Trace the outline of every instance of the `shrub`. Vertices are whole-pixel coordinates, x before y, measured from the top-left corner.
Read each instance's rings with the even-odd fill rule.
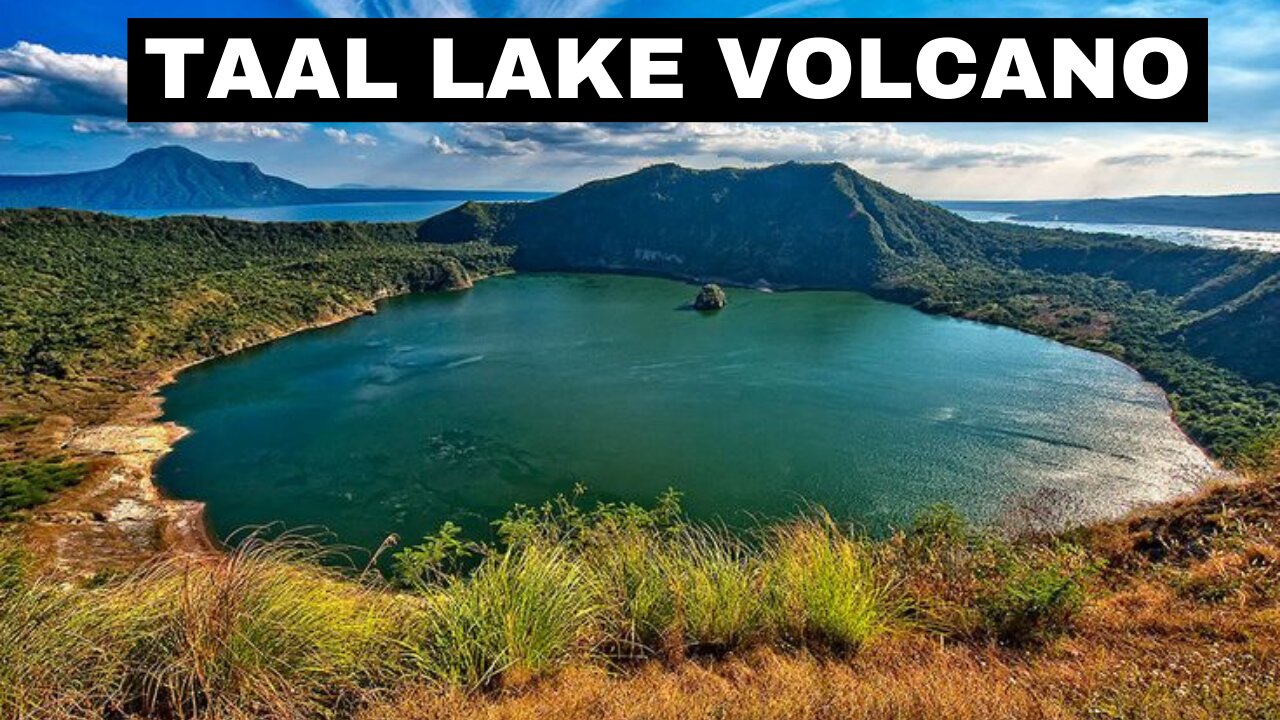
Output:
[[[20,510],[34,507],[48,501],[52,494],[80,482],[89,468],[86,464],[65,462],[62,458],[54,457],[45,460],[0,462],[0,521],[9,520]]]
[[[970,532],[967,520],[955,507],[944,503],[938,503],[926,507],[916,514],[909,526],[906,533],[909,538],[923,545],[938,545],[952,546],[965,542]]]
[[[903,600],[902,612],[913,625],[952,637],[969,638],[982,632],[983,619],[974,606],[977,597],[998,573],[998,567],[1009,550],[1007,544],[997,536],[971,528],[962,515],[951,506],[939,504],[927,507],[901,532],[878,547],[882,563],[897,569]]]
[[[1004,644],[1023,645],[1046,641],[1068,630],[1083,607],[1085,596],[1081,570],[1056,557],[1042,560],[1022,559],[1011,561],[1002,570],[1002,575],[993,588],[978,598],[978,605],[988,633]]]
[[[393,581],[404,587],[424,590],[433,582],[450,576],[458,572],[467,560],[483,550],[480,546],[460,539],[461,528],[451,522],[445,522],[435,534],[426,536],[420,544],[407,547],[396,553],[393,558]]]

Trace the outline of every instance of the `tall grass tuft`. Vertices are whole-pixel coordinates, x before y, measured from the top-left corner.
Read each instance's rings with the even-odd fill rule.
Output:
[[[406,642],[411,665],[428,679],[472,689],[490,685],[501,678],[504,684],[516,684],[549,673],[577,654],[589,652],[599,641],[596,620],[600,611],[595,585],[583,565],[560,549],[533,543],[486,559],[468,576],[453,579],[425,592],[425,607],[415,622],[413,637]]]
[[[876,564],[869,543],[845,534],[828,515],[823,514],[774,528],[765,549],[769,595],[776,622],[785,640],[801,645],[827,647],[839,651],[856,649],[886,628],[897,615],[891,593],[892,582]]]
[[[654,570],[665,578],[674,605],[674,618],[668,636],[682,638],[686,648],[697,652],[734,650],[768,639],[770,634],[760,558],[734,536],[722,530],[690,525],[667,539],[664,549],[653,558]]]
[[[616,657],[636,659],[654,654],[682,655],[685,641],[682,630],[676,627],[676,604],[664,566],[656,560],[668,553],[669,540],[661,533],[628,525],[603,529],[583,549],[583,559],[596,578],[602,610],[601,620],[606,644],[602,649]]]
[[[0,692],[0,717],[44,717],[56,708],[69,717],[128,713],[179,718],[231,714],[283,717],[322,713],[345,705],[362,687],[386,681],[396,654],[397,628],[403,625],[406,605],[389,595],[342,578],[313,564],[316,548],[306,542],[278,541],[267,544],[252,542],[228,554],[172,557],[125,578],[93,588],[71,590],[37,582],[0,598]]]
[[[759,556],[726,531],[684,523],[662,527],[622,523],[594,530],[581,550],[583,560],[597,579],[604,608],[603,620],[610,652],[622,658],[634,658],[657,654],[676,661],[689,653],[717,653],[741,648],[770,637]]]

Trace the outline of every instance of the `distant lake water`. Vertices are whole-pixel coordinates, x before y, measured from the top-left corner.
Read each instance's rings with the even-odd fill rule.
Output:
[[[218,208],[110,211],[134,217],[146,218],[177,215],[201,215],[262,222],[269,221],[339,221],[362,222],[401,222],[421,220],[444,212],[462,204],[463,200],[448,201],[345,203],[295,205],[252,208]]]
[[[170,494],[207,501],[208,519],[218,535],[266,522],[328,527],[344,542],[373,548],[390,532],[414,539],[451,519],[477,532],[515,503],[537,503],[582,482],[594,498],[650,501],[668,485],[684,491],[688,509],[697,517],[742,524],[816,503],[877,529],[902,521],[926,504],[949,501],[977,520],[999,519],[1032,498],[1053,511],[1080,517],[1111,515],[1188,490],[1212,471],[1206,459],[1172,424],[1164,395],[1120,362],[1016,331],[931,315],[850,292],[767,293],[729,288],[729,308],[714,315],[685,310],[697,288],[683,283],[641,277],[535,274],[489,279],[462,293],[409,296],[382,302],[377,313],[192,368],[165,390],[165,417],[193,430],[158,467],[158,480]]]
[[[464,200],[449,201],[344,203],[283,206],[256,208],[220,208],[145,210],[114,210],[109,212],[144,218],[175,215],[205,215],[255,221],[339,221],[396,222],[421,220],[444,212],[461,204]],[[967,219],[979,222],[1002,222],[1096,233],[1113,233],[1146,237],[1167,242],[1216,248],[1240,248],[1280,253],[1280,233],[1162,225],[1082,223],[1047,221],[1017,221],[1006,213],[958,210],[953,212]]]
[[[1280,252],[1280,232],[1251,231],[1168,225],[1064,222],[1060,221],[1026,221],[1014,219],[1011,214],[987,211],[951,210],[959,216],[977,222],[1006,222],[1015,224],[1092,233],[1110,233],[1137,236],[1183,245],[1190,245],[1220,249],[1236,248],[1268,252]]]

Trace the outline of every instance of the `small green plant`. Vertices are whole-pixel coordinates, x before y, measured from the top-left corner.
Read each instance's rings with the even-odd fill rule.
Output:
[[[907,530],[907,536],[919,543],[942,543],[953,545],[964,542],[968,538],[970,531],[967,520],[953,505],[938,503],[926,507],[916,514]]]
[[[23,432],[31,429],[40,423],[39,418],[30,415],[22,414],[11,414],[0,416],[0,432]]]
[[[1045,559],[1021,558],[1007,562],[993,588],[978,598],[977,603],[988,633],[1003,643],[1011,645],[1026,645],[1048,641],[1068,630],[1083,607],[1086,598],[1083,577],[1095,568],[1086,564],[1083,568],[1075,561],[1080,559],[1078,552],[1067,549],[1064,557],[1062,552]]]
[[[421,543],[402,549],[393,556],[393,580],[403,587],[422,589],[443,578],[457,573],[467,560],[484,551],[483,546],[460,539],[462,528],[447,520],[435,534],[426,536]]]
[[[14,593],[24,585],[28,572],[28,556],[16,539],[0,534],[0,599],[10,593]]]
[[[561,494],[538,506],[517,505],[493,524],[501,548],[509,548],[538,543],[548,543],[580,548],[593,542],[600,536],[607,537],[616,530],[627,528],[651,530],[677,530],[685,524],[680,492],[670,488],[660,494],[653,508],[634,503],[602,502],[586,509],[582,503],[587,491],[584,485],[577,484],[569,495]]]

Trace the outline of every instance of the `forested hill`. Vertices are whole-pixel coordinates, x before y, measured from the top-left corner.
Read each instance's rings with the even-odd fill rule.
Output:
[[[470,203],[426,221],[418,228],[421,240],[446,243],[478,239],[516,247],[515,267],[530,270],[617,270],[780,287],[861,289],[928,310],[1011,325],[1111,354],[1141,368],[1169,390],[1184,423],[1200,440],[1224,452],[1233,451],[1277,420],[1280,346],[1280,323],[1274,322],[1280,298],[1280,255],[1177,246],[1140,238],[969,222],[942,208],[910,198],[839,164],[787,164],[760,169],[691,170],[673,165],[654,166],[626,176],[594,182],[550,199],[529,203]]]
[[[935,206],[919,202],[863,177],[841,165],[786,164],[760,170],[693,171],[674,165],[658,165],[627,176],[595,182],[541,202],[518,205],[471,203],[425,222],[421,236],[436,241],[457,241],[475,237],[518,240],[520,265],[532,269],[629,269],[684,276],[715,277],[745,284],[764,282],[778,286],[865,288],[891,275],[905,258],[915,267],[975,258],[983,229]]]
[[[1024,221],[1054,221],[1092,223],[1119,223],[1205,227],[1239,230],[1280,231],[1280,192],[1213,196],[1159,196],[1105,199],[1022,201],[947,201],[939,204],[949,209],[985,211],[1010,214],[1013,219]]]
[[[412,223],[256,223],[197,216],[140,220],[110,215],[60,210],[0,210],[0,363],[0,401],[7,381],[36,377],[75,380],[108,377],[216,356],[317,323],[353,314],[367,308],[373,299],[397,293],[467,286],[472,278],[505,270],[510,251],[488,245],[436,247],[417,242]]]
[[[544,194],[494,191],[484,192],[353,187],[333,188],[313,188],[262,172],[254,163],[215,160],[178,146],[163,146],[137,152],[115,166],[98,170],[61,174],[0,176],[0,208],[50,207],[91,210],[150,209],[188,209],[274,206],[324,203],[456,201],[471,198],[504,199],[531,199]]]

